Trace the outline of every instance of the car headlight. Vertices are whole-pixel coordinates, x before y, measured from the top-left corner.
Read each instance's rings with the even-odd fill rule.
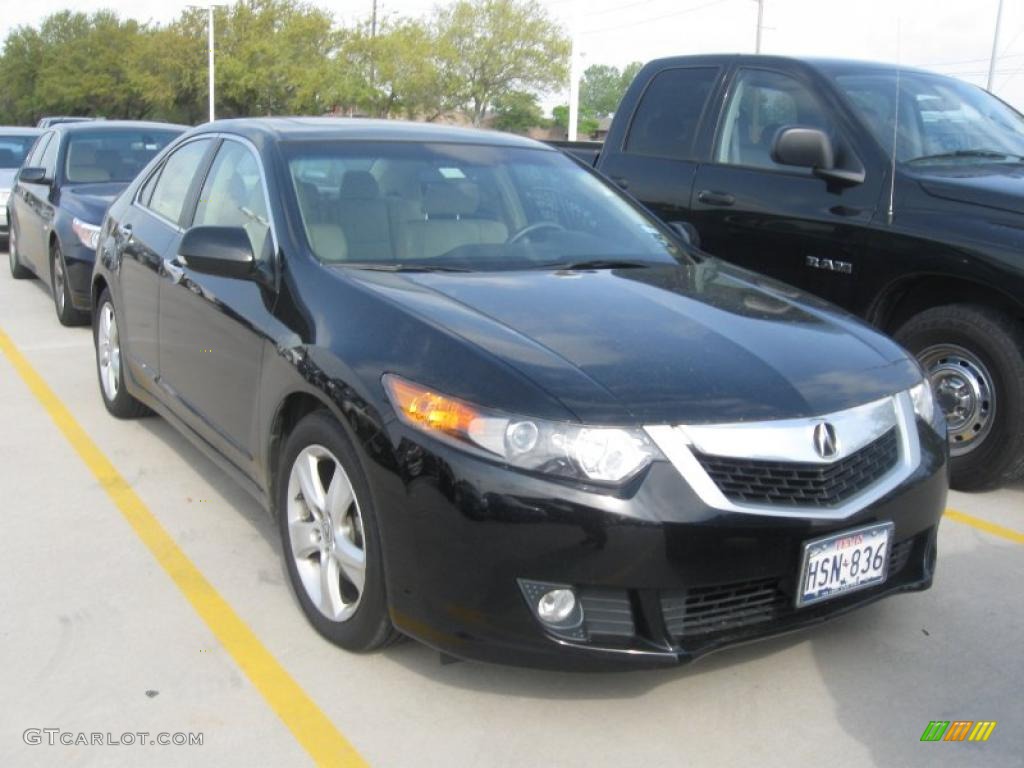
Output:
[[[87,223],[75,217],[72,223],[72,228],[82,245],[93,250],[97,250],[101,228],[100,226]]]
[[[936,407],[934,396],[929,379],[925,379],[909,390],[915,413],[918,417],[941,433],[945,433],[945,428],[943,415]]]
[[[593,427],[512,415],[480,407],[442,394],[394,375],[385,374],[383,383],[390,400],[402,420],[409,425],[438,439],[505,462],[519,468],[562,477],[618,485],[634,475],[662,455],[640,428]]]

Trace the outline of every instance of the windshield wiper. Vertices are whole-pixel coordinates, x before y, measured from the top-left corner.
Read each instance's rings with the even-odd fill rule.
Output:
[[[906,162],[912,163],[922,161],[938,160],[965,157],[969,157],[991,159],[1001,159],[1012,158],[1014,162],[1020,162],[1024,161],[1024,157],[1011,153],[997,150],[981,149],[960,149],[954,151],[917,157]]]
[[[576,270],[595,270],[629,268],[646,268],[652,266],[653,262],[619,259],[593,259],[570,262],[542,265],[542,268],[567,271]]]
[[[402,264],[361,262],[339,262],[337,265],[373,271],[392,272],[452,272],[465,273],[474,271],[466,267],[427,264],[416,264],[406,263]]]

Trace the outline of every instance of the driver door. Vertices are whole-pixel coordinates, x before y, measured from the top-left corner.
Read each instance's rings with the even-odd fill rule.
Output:
[[[867,233],[879,196],[880,175],[869,170],[865,183],[840,188],[814,176],[810,169],[779,165],[772,158],[772,144],[780,128],[798,126],[818,128],[830,136],[837,154],[854,151],[840,133],[834,119],[812,85],[781,71],[749,67],[736,71],[710,161],[699,168],[693,190],[692,219],[700,234],[702,248],[716,256],[794,285],[847,307],[853,299],[854,275],[861,268]]]

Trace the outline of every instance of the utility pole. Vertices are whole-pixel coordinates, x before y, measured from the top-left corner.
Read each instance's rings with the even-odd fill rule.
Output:
[[[990,61],[986,90],[992,91],[997,58],[997,53],[1003,4],[1002,0],[998,0],[997,14],[996,16],[994,36]]]
[[[755,0],[758,5],[756,33],[755,54],[761,54],[761,47],[763,24],[763,20],[764,0]]]

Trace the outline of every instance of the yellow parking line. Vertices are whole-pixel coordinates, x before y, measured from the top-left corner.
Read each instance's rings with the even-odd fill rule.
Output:
[[[1024,544],[1024,534],[1009,528],[975,517],[953,509],[948,509],[944,512],[946,517],[953,520],[970,526],[988,533],[1008,540],[1020,544]]]
[[[365,762],[343,735],[266,648],[252,631],[177,545],[175,541],[4,332],[0,329],[0,350],[107,493],[126,520],[212,632],[302,746],[318,765],[343,766],[366,766]]]

